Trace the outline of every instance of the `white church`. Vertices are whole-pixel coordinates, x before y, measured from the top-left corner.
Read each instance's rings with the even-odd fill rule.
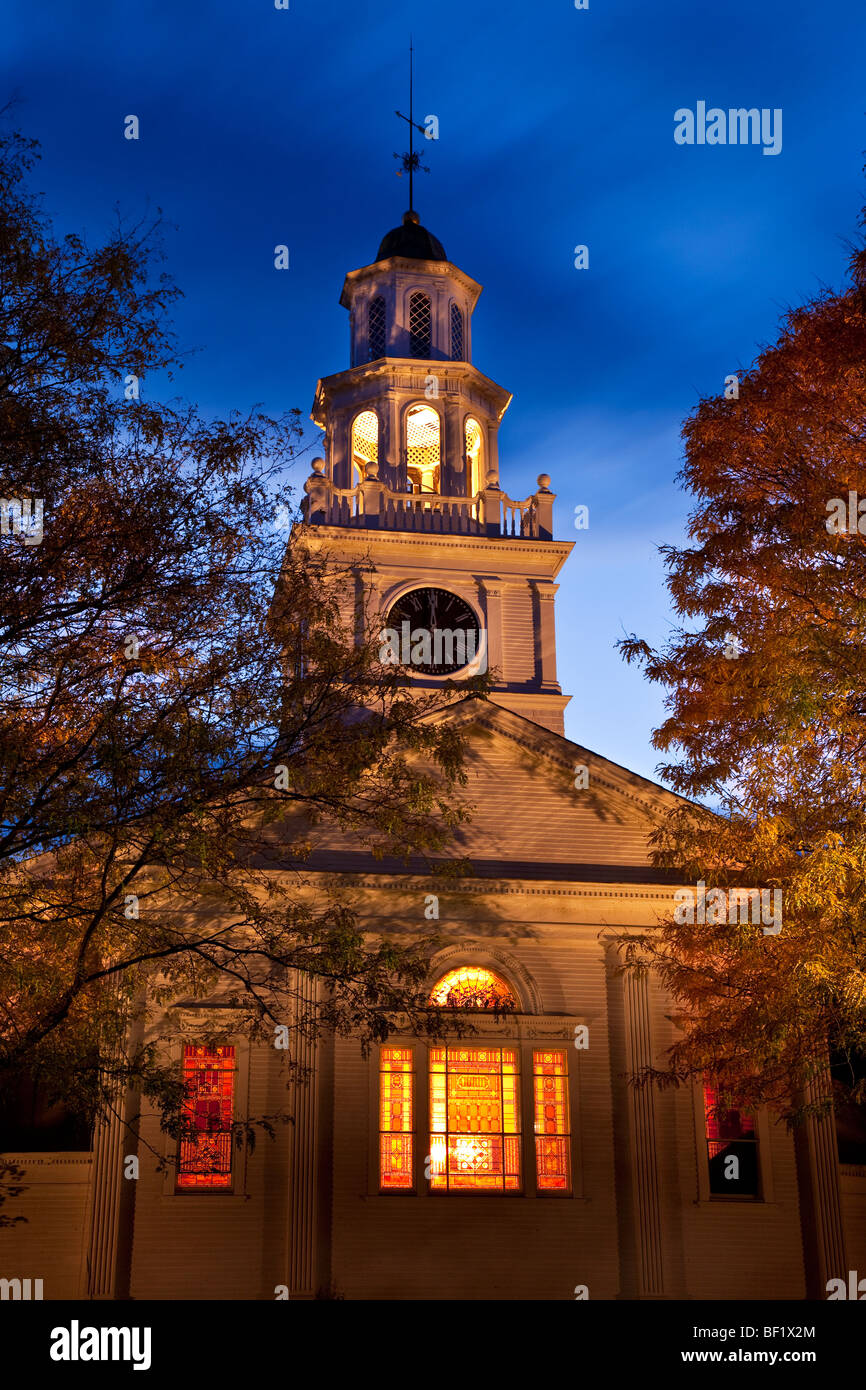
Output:
[[[143,1116],[138,1181],[122,1177],[131,1142],[119,1121],[99,1128],[90,1145],[6,1154],[24,1172],[20,1224],[0,1233],[0,1276],[42,1278],[45,1299],[645,1300],[825,1298],[827,1281],[866,1267],[866,1160],[842,1141],[832,1118],[812,1122],[794,1138],[766,1114],[715,1116],[709,1085],[661,1091],[631,1087],[628,1076],[662,1057],[674,1038],[670,1004],[651,978],[622,974],[613,934],[655,926],[684,886],[650,864],[646,840],[653,818],[675,800],[668,791],[564,737],[565,695],[557,682],[556,583],[573,543],[556,537],[550,477],[542,473],[529,496],[513,499],[500,488],[498,432],[512,396],[473,364],[472,322],[481,289],[411,212],[383,240],[373,261],[347,273],[340,301],[350,317],[350,366],[318,382],[312,418],[325,434],[324,454],[305,485],[304,534],[348,566],[360,563],[403,661],[406,630],[446,631],[450,639],[410,653],[410,679],[427,692],[475,669],[493,673],[490,699],[466,698],[447,710],[468,738],[472,815],[455,848],[472,862],[472,875],[444,885],[417,867],[378,861],[347,835],[323,826],[307,873],[312,886],[341,883],[372,930],[416,932],[428,897],[436,894],[443,947],[430,962],[430,1004],[469,1008],[474,1031],[441,1044],[398,1033],[364,1058],[356,1040],[325,1038],[303,1045],[308,1079],[295,1082],[287,1103],[294,1121],[247,1153],[229,1142],[232,1123],[286,1105],[285,1079],[275,1049],[226,1033],[224,1046],[194,1043],[195,1003],[177,1009],[175,1060],[199,1137],[171,1150],[154,1113]],[[150,1149],[171,1160],[159,1173]]]

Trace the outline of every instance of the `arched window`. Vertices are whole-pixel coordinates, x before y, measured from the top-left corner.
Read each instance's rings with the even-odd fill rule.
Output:
[[[368,352],[370,362],[386,355],[386,331],[385,302],[383,297],[377,296],[370,302],[368,310]]]
[[[517,1008],[517,999],[506,981],[490,969],[474,966],[461,966],[450,971],[437,983],[431,993],[429,1002],[434,1006],[451,1008],[504,1010]]]
[[[364,480],[366,462],[378,461],[379,447],[379,422],[377,414],[370,409],[358,414],[353,423],[351,441],[353,468],[353,482],[357,483]]]
[[[408,411],[406,417],[406,450],[407,478],[413,492],[426,493],[438,493],[440,486],[440,418],[435,410],[425,405],[414,405]]]
[[[506,1025],[508,1012],[521,1007],[515,991],[501,975],[487,967],[469,964],[451,969],[439,979],[429,994],[429,1004],[443,1009],[484,1010],[500,1016],[501,1033],[485,1027],[482,1039],[418,1049],[409,1041],[380,1049],[380,1190],[416,1191],[416,1132],[427,1158],[424,1174],[431,1193],[516,1194],[524,1190],[523,1153],[524,1114],[533,1125],[535,1152],[535,1185],[538,1192],[567,1195],[571,1192],[571,1137],[567,1048],[564,1042],[545,1048],[517,1042]],[[428,1057],[429,1131],[424,1113],[415,1117],[416,1050]]]
[[[463,315],[457,303],[452,303],[450,309],[451,355],[452,360],[462,361],[464,357],[464,324]]]
[[[478,421],[472,417],[467,417],[464,431],[467,466],[467,495],[474,498],[483,488],[482,470],[482,432]]]
[[[429,296],[421,292],[415,292],[410,296],[409,311],[410,356],[414,358],[429,358],[431,351],[431,302]]]

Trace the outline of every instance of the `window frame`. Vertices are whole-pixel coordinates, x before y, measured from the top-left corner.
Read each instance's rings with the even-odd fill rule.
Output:
[[[712,1193],[710,1185],[709,1160],[704,1097],[704,1081],[693,1082],[692,1093],[695,1128],[696,1162],[698,1203],[719,1206],[734,1204],[750,1206],[765,1206],[774,1202],[773,1174],[770,1152],[770,1130],[768,1114],[765,1107],[759,1107],[753,1116],[757,1147],[758,1192],[753,1195],[733,1193]]]
[[[180,1142],[165,1134],[160,1151],[167,1164],[163,1179],[162,1198],[167,1201],[201,1198],[210,1201],[229,1201],[246,1200],[248,1173],[248,1149],[246,1144],[238,1145],[232,1140],[231,1186],[226,1188],[181,1188],[176,1185],[179,1172]],[[251,1048],[248,1038],[234,1035],[228,1028],[224,1031],[214,1028],[220,1035],[220,1045],[235,1046],[235,1085],[233,1103],[233,1123],[243,1122],[248,1115],[249,1079],[251,1056]],[[196,1037],[202,1026],[202,1017],[190,1014],[185,1027],[182,1023],[170,1046],[169,1057],[179,1076],[183,1076],[183,1058],[185,1045],[202,1045],[201,1039]]]

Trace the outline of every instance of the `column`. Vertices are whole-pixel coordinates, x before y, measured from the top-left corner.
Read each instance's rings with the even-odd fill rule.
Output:
[[[502,591],[498,580],[481,579],[479,583],[483,594],[486,620],[487,666],[489,670],[496,670],[498,674],[497,685],[505,685],[504,656],[502,637]]]
[[[656,1146],[655,1096],[651,1085],[637,1087],[629,1085],[628,1091],[632,1191],[638,1298],[662,1297],[664,1293],[659,1177]],[[648,982],[646,974],[628,970],[624,977],[627,1066],[631,1075],[652,1064],[652,1054]]]
[[[826,1287],[828,1279],[838,1277],[847,1280],[848,1269],[841,1201],[837,1139],[833,1110],[821,1118],[811,1117],[795,1133],[795,1147],[806,1275],[807,1298],[824,1300],[827,1296]],[[831,1093],[829,1075],[826,1070],[809,1084],[806,1094],[807,1102],[816,1103]]]
[[[295,1121],[288,1126],[289,1162],[288,1168],[287,1279],[290,1297],[314,1298],[317,1290],[317,1232],[316,1131],[318,1115],[318,1073],[316,1040],[307,1036],[316,1001],[317,981],[299,972],[294,975],[295,998],[293,1003],[294,1039],[294,1062],[299,1070],[293,1077],[289,1092],[290,1111]],[[308,1021],[301,1030],[297,1026],[301,1018]]]
[[[536,677],[542,690],[559,693],[559,686],[557,680],[554,599],[559,586],[554,583],[546,581],[532,581],[535,600]]]

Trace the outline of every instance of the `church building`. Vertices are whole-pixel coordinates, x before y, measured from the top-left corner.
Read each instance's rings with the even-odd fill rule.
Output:
[[[0,1275],[43,1278],[44,1299],[644,1300],[825,1298],[827,1281],[866,1267],[866,1152],[843,1141],[831,1116],[792,1136],[766,1113],[716,1115],[711,1087],[637,1088],[628,1078],[662,1057],[676,1037],[671,1006],[652,977],[623,973],[615,935],[651,928],[672,909],[679,882],[650,863],[647,840],[655,819],[676,801],[669,791],[564,737],[565,695],[557,677],[556,593],[573,541],[557,538],[550,476],[542,472],[526,497],[512,499],[500,487],[499,428],[512,397],[473,362],[472,320],[482,290],[410,211],[384,238],[373,261],[347,274],[340,301],[350,317],[350,366],[318,381],[312,418],[324,433],[324,450],[305,485],[303,535],[363,578],[397,659],[426,693],[475,671],[492,673],[490,698],[462,698],[444,712],[465,734],[472,819],[458,830],[456,851],[472,862],[470,875],[444,882],[418,865],[377,860],[347,833],[323,826],[305,875],[313,888],[339,883],[371,932],[424,934],[433,921],[445,944],[430,962],[429,999],[433,1007],[467,1007],[473,1030],[437,1043],[399,1032],[365,1056],[353,1038],[306,1039],[289,1093],[276,1049],[227,1034],[225,1046],[203,1047],[183,1031],[197,1017],[195,1000],[178,1005],[174,1057],[200,1137],[170,1151],[154,1112],[142,1116],[138,1180],[123,1178],[132,1140],[117,1120],[98,1129],[90,1144],[5,1155],[25,1174],[17,1207],[27,1222],[0,1233]],[[293,1119],[250,1151],[230,1144],[231,1123],[285,1107]],[[158,1172],[153,1151],[178,1160]],[[313,983],[299,979],[301,997],[312,998]]]

